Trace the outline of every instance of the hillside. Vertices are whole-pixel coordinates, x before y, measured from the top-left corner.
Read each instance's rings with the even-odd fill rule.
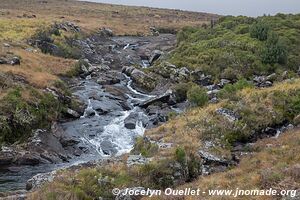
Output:
[[[172,83],[177,101],[188,101],[192,104],[186,111],[180,114],[169,112],[169,121],[159,127],[148,130],[142,138],[138,138],[131,153],[120,158],[105,162],[97,166],[91,166],[60,172],[54,182],[47,184],[36,193],[31,194],[32,199],[42,199],[46,197],[56,199],[69,197],[73,199],[92,199],[98,197],[110,199],[115,197],[110,191],[114,188],[134,188],[139,187],[155,189],[197,187],[207,191],[211,189],[258,189],[295,190],[299,189],[299,157],[296,152],[299,145],[299,116],[300,84],[297,72],[299,64],[297,60],[299,56],[297,51],[299,38],[298,23],[299,15],[278,15],[273,17],[264,17],[255,19],[243,17],[229,17],[221,18],[218,24],[213,27],[187,28],[178,33],[177,47],[170,53],[159,58],[154,65],[145,70],[149,75],[159,77]],[[263,49],[268,48],[269,43],[274,34],[279,38],[275,44],[280,40],[286,41],[284,49],[285,62],[281,62],[279,57],[273,54],[282,54],[281,50],[270,50],[270,57],[279,59],[271,63],[265,63],[259,52]],[[265,39],[261,40],[247,31],[258,27],[262,20],[269,27]],[[190,76],[173,73],[176,67],[180,70],[183,66],[192,71]],[[241,196],[236,199],[274,199],[274,196]],[[169,196],[155,196],[150,199],[177,199]],[[230,77],[222,77],[225,70],[233,71]],[[205,74],[196,79],[192,74],[199,71]],[[205,199],[220,199],[219,196],[204,196]],[[192,196],[185,197],[180,196],[178,199],[196,199]],[[233,52],[231,59],[221,57]],[[211,77],[208,84],[200,78]],[[242,26],[244,31],[236,33]],[[222,199],[233,199],[223,195]],[[257,76],[261,76],[261,81],[257,81]],[[223,86],[222,79],[227,78]],[[279,194],[280,199],[285,197]],[[245,21],[250,22],[247,26]],[[290,34],[294,35],[295,41]],[[243,60],[250,57],[250,60]],[[156,106],[161,103],[156,102]],[[236,46],[237,41],[240,45]]]
[[[150,199],[145,196],[121,195],[127,187],[137,192],[147,188],[161,190],[168,188],[199,188],[206,191],[217,189],[270,189],[299,191],[300,183],[299,177],[300,105],[300,14],[290,15],[280,14],[255,18],[245,17],[219,16],[211,14],[172,10],[90,3],[69,0],[65,1],[53,0],[40,1],[30,0],[2,0],[0,7],[0,192],[0,198],[55,199]],[[233,199],[228,196],[205,195],[199,196],[174,196],[159,195],[151,199]],[[290,199],[282,194],[275,196],[250,196],[240,195],[236,199]],[[118,195],[113,194],[114,187],[120,189]]]

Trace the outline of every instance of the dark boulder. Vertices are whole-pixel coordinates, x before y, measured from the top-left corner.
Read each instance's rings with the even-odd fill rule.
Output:
[[[139,107],[143,108],[147,108],[148,106],[157,102],[168,103],[169,100],[172,93],[171,89],[170,91],[169,89],[168,91],[161,95],[157,97],[155,97],[139,104]]]
[[[158,50],[154,50],[151,54],[149,60],[150,65],[152,65],[155,61],[159,59],[163,53],[162,51]]]

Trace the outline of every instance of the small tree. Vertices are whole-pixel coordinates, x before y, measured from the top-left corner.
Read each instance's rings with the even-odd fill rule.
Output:
[[[187,95],[188,100],[195,105],[198,106],[202,107],[203,106],[208,102],[209,98],[205,89],[200,87],[201,86],[195,85],[188,90]]]
[[[287,60],[287,48],[283,41],[281,40],[280,39],[276,33],[272,32],[271,31],[269,35],[264,49],[262,51],[262,55],[261,53],[262,58],[262,62],[266,64],[273,64],[277,63],[282,64],[286,64]]]
[[[263,41],[267,40],[269,31],[270,31],[270,29],[269,25],[268,25],[262,21],[260,21],[250,27],[250,35],[252,38],[256,38],[262,41]]]

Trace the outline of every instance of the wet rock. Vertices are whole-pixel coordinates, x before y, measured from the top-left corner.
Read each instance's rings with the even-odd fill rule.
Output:
[[[102,141],[100,145],[102,152],[106,155],[113,155],[117,153],[118,152],[117,148],[118,146],[109,141],[103,141],[103,143]]]
[[[122,77],[123,78],[121,73],[114,71],[110,71],[110,73],[105,73],[107,74],[102,73],[97,76],[101,76],[100,77],[97,81],[98,84],[103,85],[113,85],[121,82]]]
[[[131,113],[124,121],[124,125],[127,129],[131,129],[132,130],[136,128],[136,124],[140,121],[144,127],[147,125],[147,121],[146,117],[143,113],[139,112],[133,112],[135,113]]]
[[[27,191],[34,189],[36,189],[40,187],[44,184],[50,182],[52,182],[54,178],[56,175],[56,171],[53,171],[53,172],[37,174],[27,181],[26,186],[26,190],[29,190]]]
[[[138,87],[144,89],[148,91],[150,91],[154,89],[156,85],[156,83],[155,79],[150,76],[142,71],[137,69],[134,69],[130,75],[132,79],[134,84]]]
[[[127,160],[127,166],[138,165],[143,165],[149,163],[149,159],[144,157],[141,155],[129,155],[128,159]]]
[[[151,66],[155,61],[159,59],[163,53],[162,51],[158,50],[154,50],[151,54],[149,60]]]
[[[66,111],[68,115],[74,118],[79,118],[80,116],[81,115],[77,112],[69,108],[67,108],[67,111]]]
[[[9,152],[0,151],[0,166],[9,165],[13,163],[15,156],[13,153]]]
[[[60,142],[64,148],[65,147],[73,146],[80,143],[80,140],[77,138],[65,136],[64,136],[60,138]]]
[[[225,108],[220,108],[216,110],[217,113],[224,116],[225,117],[230,121],[233,122],[233,121],[237,121],[239,118],[239,116],[237,114],[230,110]]]
[[[168,103],[170,97],[173,92],[170,90],[168,90],[168,91],[161,95],[157,97],[155,97],[151,99],[146,101],[139,104],[139,107],[143,108],[147,108],[148,106],[157,102]]]
[[[16,161],[18,165],[30,165],[32,166],[37,165],[41,163],[41,159],[39,155],[36,153],[32,153],[26,152],[24,156],[23,154],[21,158],[20,156],[17,161]]]

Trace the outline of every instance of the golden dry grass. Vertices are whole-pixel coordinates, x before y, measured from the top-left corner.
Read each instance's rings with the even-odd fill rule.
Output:
[[[56,57],[49,55],[44,54],[40,52],[34,53],[36,52],[30,52],[18,47],[10,47],[9,52],[20,57],[21,59],[21,65],[17,65],[13,66],[9,65],[1,65],[0,71],[5,73],[10,72],[17,75],[24,77],[29,84],[38,88],[44,88],[50,86],[54,81],[58,80],[58,75],[64,74],[71,69],[75,62],[75,60],[67,59]]]
[[[160,27],[166,27],[178,29],[189,25],[194,26],[198,26],[211,20],[211,18],[215,18],[218,16],[213,14],[190,12],[185,12],[176,10],[158,9],[153,8],[121,6],[105,4],[83,2],[72,0],[67,1],[55,0],[40,1],[36,0],[1,0],[1,8],[0,19],[22,19],[26,21],[29,20],[33,23],[39,22],[48,23],[55,21],[72,21],[76,23],[87,31],[93,31],[102,27],[107,27],[112,29],[118,34],[126,34],[149,33],[149,27],[153,26]],[[36,18],[27,19],[22,16],[25,15],[36,15]]]

